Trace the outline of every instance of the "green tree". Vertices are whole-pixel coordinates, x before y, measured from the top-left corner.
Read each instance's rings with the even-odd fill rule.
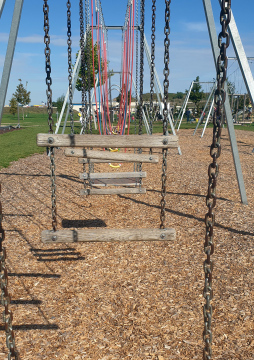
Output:
[[[122,96],[120,92],[119,94],[115,99],[117,103],[118,101],[119,105],[121,101],[121,96]],[[131,91],[128,91],[128,97],[127,102],[128,100],[128,104],[129,106],[130,92]],[[136,101],[136,98],[132,96],[131,95],[131,100],[132,102]]]
[[[199,77],[198,75],[194,81],[194,84],[192,90],[190,94],[190,100],[195,103],[195,107],[197,111],[198,115],[199,113],[199,104],[202,99],[204,96],[204,92],[200,83]]]
[[[17,103],[22,105],[22,109],[23,119],[24,121],[24,111],[23,107],[24,105],[28,105],[31,101],[30,96],[31,92],[26,90],[23,84],[21,79],[19,79],[20,83],[19,84],[16,88],[16,90],[13,96],[16,100]],[[19,116],[19,111],[18,114]]]
[[[87,40],[87,41],[84,53],[84,57],[82,61],[78,77],[76,84],[76,89],[79,91],[83,90],[82,89],[82,76],[83,74],[84,81],[84,85],[85,91],[91,90],[94,86],[93,64],[93,50],[94,52],[94,61],[95,79],[99,71],[99,63],[97,54],[98,48],[97,43],[95,44],[93,48],[92,47],[92,39],[91,35],[90,35]],[[101,60],[100,66],[102,72],[104,66],[103,62]],[[113,71],[109,71],[108,73],[108,77],[113,75]],[[90,78],[90,89],[89,88],[89,76]],[[100,84],[99,81],[97,86],[101,85]],[[78,54],[77,52],[76,57],[77,59]],[[90,65],[88,68],[88,63],[90,63]],[[90,60],[89,58],[90,55]]]
[[[15,115],[17,111],[17,101],[15,97],[13,95],[9,102],[10,109],[10,113],[13,115]]]
[[[236,90],[235,83],[230,81],[227,79],[228,93],[228,94],[233,95],[231,94],[235,94],[235,88]]]
[[[178,92],[172,97],[175,99],[183,99],[184,95],[184,93],[182,92]]]
[[[52,106],[55,107],[57,107],[57,111],[60,112],[61,112],[62,107],[64,102],[65,97],[64,94],[60,96],[60,98],[59,96],[55,102],[52,102]]]

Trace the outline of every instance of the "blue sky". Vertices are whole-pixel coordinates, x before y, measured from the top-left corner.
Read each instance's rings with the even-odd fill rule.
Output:
[[[172,0],[171,8],[170,61],[170,92],[183,91],[188,88],[192,80],[199,76],[201,81],[211,81],[215,76],[215,72],[203,7],[202,0]],[[18,38],[6,101],[6,105],[17,87],[19,77],[31,92],[31,104],[39,104],[46,99],[45,71],[43,19],[42,5],[44,1],[32,0],[24,0],[24,3]],[[68,85],[66,31],[66,0],[49,0],[50,12],[50,24],[52,72],[53,84],[53,100],[65,93]],[[254,56],[254,24],[253,20],[254,8],[254,2],[250,0],[243,1],[237,0],[232,0],[232,8],[247,56]],[[101,0],[104,17],[106,25],[123,25],[126,11],[127,0]],[[163,82],[164,1],[157,0],[156,37],[156,67],[160,78]],[[0,22],[0,77],[2,73],[15,0],[7,0]],[[121,64],[121,31],[108,31],[110,69],[120,70]],[[78,0],[72,0],[72,18],[73,62],[78,49],[79,35],[79,29]],[[239,92],[246,92],[236,63],[232,61],[229,65],[230,80],[235,82]],[[149,41],[151,34],[151,1],[146,0],[145,34]],[[219,32],[219,11],[218,0],[212,0],[217,28]],[[149,92],[150,77],[147,65],[145,65],[145,71],[144,92]],[[80,102],[80,94],[76,92],[74,96],[74,102]],[[119,83],[119,79],[117,75],[112,78],[112,83]],[[234,57],[232,46],[227,53]],[[250,67],[254,72],[254,64]]]

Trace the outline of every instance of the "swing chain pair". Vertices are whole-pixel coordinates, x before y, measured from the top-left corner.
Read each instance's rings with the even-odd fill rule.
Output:
[[[152,24],[151,31],[152,29],[151,40],[151,67],[150,86],[150,110],[149,108],[150,116],[150,131],[152,135],[153,129],[153,106],[154,86],[154,77],[155,57],[155,29],[156,9],[156,0],[153,0],[152,3]]]
[[[203,308],[204,318],[204,328],[203,337],[205,344],[203,352],[203,360],[212,360],[212,332],[211,328],[212,316],[212,308],[211,301],[213,298],[212,279],[213,267],[213,261],[210,259],[214,252],[213,230],[215,222],[215,214],[214,210],[216,203],[216,190],[217,180],[219,173],[219,167],[217,160],[221,153],[221,146],[220,142],[223,118],[223,106],[225,102],[226,94],[224,87],[225,85],[227,69],[228,59],[226,54],[226,50],[229,45],[229,36],[228,27],[231,17],[231,0],[222,0],[220,18],[220,23],[222,27],[222,31],[219,33],[218,40],[220,51],[217,61],[217,88],[215,92],[214,98],[216,106],[213,117],[213,140],[210,149],[210,154],[213,160],[208,169],[208,174],[209,178],[208,183],[208,193],[206,199],[206,204],[208,208],[208,212],[205,216],[206,234],[205,236],[204,251],[206,255],[206,259],[204,262],[205,284],[203,294],[206,302]],[[226,39],[224,43],[223,38]]]
[[[165,49],[164,54],[164,72],[163,70],[164,78],[164,103],[163,116],[164,114],[163,121],[163,135],[168,135],[168,97],[169,79],[168,81],[169,73],[169,48],[170,42],[169,38],[170,30],[169,24],[170,20],[170,6],[171,0],[165,0],[165,20],[164,35],[165,33],[164,45]],[[161,203],[161,212],[160,219],[161,221],[160,228],[165,229],[165,207],[166,203],[165,199],[166,195],[167,167],[167,158],[168,150],[163,148],[162,176]]]
[[[13,329],[12,324],[13,316],[12,312],[9,308],[10,301],[11,301],[7,286],[8,286],[8,273],[6,263],[6,250],[3,246],[3,242],[5,238],[5,232],[2,226],[2,220],[3,218],[1,200],[0,203],[0,275],[1,297],[1,303],[4,307],[3,316],[3,321],[5,325],[6,340],[6,344],[8,349],[8,359],[20,360],[19,354],[16,348],[15,343],[15,338]],[[1,183],[0,185],[0,196],[1,194]]]
[[[52,99],[52,91],[51,87],[52,83],[51,72],[51,65],[50,56],[51,52],[49,44],[50,44],[49,27],[49,7],[47,1],[48,0],[44,0],[43,8],[44,16],[44,30],[45,34],[44,39],[45,46],[46,80],[47,88],[46,92],[47,98],[48,123],[49,127],[49,133],[52,134],[54,133],[53,126],[54,128],[54,123],[52,115],[53,114]],[[56,186],[55,182],[56,178],[55,173],[55,150],[53,146],[49,150],[50,160],[51,182],[51,186],[52,194],[51,192],[52,210],[52,227],[55,232],[57,223],[56,218]]]
[[[67,35],[68,55],[68,70],[69,90],[69,109],[70,117],[71,135],[75,134],[74,133],[74,128],[73,109],[73,98],[72,79],[72,51],[71,44],[72,46],[71,33],[71,4],[70,0],[68,0],[67,3]]]

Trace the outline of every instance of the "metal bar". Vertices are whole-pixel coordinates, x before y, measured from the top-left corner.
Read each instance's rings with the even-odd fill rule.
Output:
[[[227,95],[224,107],[226,115],[228,130],[234,162],[237,179],[242,203],[247,205],[247,199],[243,177],[239,155],[237,145],[233,123],[232,115],[229,100],[227,88],[227,84],[225,84],[225,90]],[[203,0],[203,2],[206,18],[212,50],[214,59],[215,67],[217,63],[217,59],[219,55],[218,41],[212,8],[211,4],[211,0]]]
[[[204,135],[209,119],[211,114],[213,114],[214,99],[213,99],[211,104],[207,118],[202,132],[201,137],[201,139]]]
[[[80,70],[81,62],[81,50],[79,50],[76,62],[73,70],[72,77],[72,83],[74,84],[74,88],[76,87],[76,83],[78,75]],[[69,95],[69,86],[68,88],[65,97],[64,101],[60,114],[56,127],[55,134],[57,134],[59,130],[63,116],[65,110]],[[68,113],[68,110],[67,111]],[[65,129],[65,126],[64,127]]]
[[[237,57],[228,57],[228,60],[237,60]],[[249,60],[254,60],[254,57],[246,57],[248,61]]]
[[[0,19],[4,8],[4,7],[6,0],[0,0]]]
[[[209,102],[212,95],[214,95],[214,91],[216,86],[216,84],[215,82],[210,93],[208,99],[202,112],[196,127],[193,134],[194,136],[201,122],[203,115],[205,112]]]
[[[147,134],[150,135],[151,135],[150,128],[148,123],[147,118],[145,114],[143,107],[142,110],[143,118]],[[132,81],[135,89],[136,91],[136,86],[135,81],[133,76]],[[139,95],[137,92],[137,96],[139,102]]]
[[[178,127],[177,131],[179,131],[183,118],[184,115],[186,110],[187,105],[189,100],[190,94],[194,84],[194,80],[191,84],[190,88],[185,100],[186,100],[185,102],[181,116],[181,117]]]
[[[0,126],[1,124],[3,112],[9,81],[12,66],[17,37],[18,33],[23,4],[24,0],[16,0],[14,9],[13,14],[12,22],[10,31],[8,43],[5,60],[3,70],[0,88]],[[2,5],[2,9],[3,7],[5,0]]]
[[[125,29],[125,27],[123,26],[105,26],[106,30],[121,30],[121,31]],[[140,26],[134,26],[134,30],[140,30]],[[93,28],[95,30],[99,29],[98,28],[98,26],[94,25]],[[89,27],[92,29],[92,26]]]
[[[246,99],[246,94],[244,94],[244,98],[243,111],[243,115],[242,120],[244,123],[245,117],[245,113]]]
[[[233,12],[231,12],[231,18],[229,26],[229,31],[232,43],[238,62],[245,84],[246,88],[248,92],[253,106],[254,106],[254,80],[252,74],[244,48],[238,30],[233,14]],[[223,0],[219,0],[220,6]]]

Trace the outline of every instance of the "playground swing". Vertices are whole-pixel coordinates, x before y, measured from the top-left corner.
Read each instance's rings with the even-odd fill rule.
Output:
[[[142,186],[142,178],[146,176],[144,172],[142,174],[140,166],[138,172],[124,173],[125,172],[118,173],[90,174],[93,169],[92,164],[102,162],[108,162],[109,166],[113,168],[120,168],[121,164],[119,161],[124,162],[134,161],[156,163],[158,162],[158,158],[154,156],[145,156],[133,159],[131,154],[115,154],[111,156],[111,152],[118,152],[119,148],[114,148],[108,147],[109,152],[95,152],[72,148],[65,151],[65,156],[75,156],[79,157],[79,162],[84,164],[83,168],[84,172],[79,178],[84,179],[85,190],[81,190],[81,195],[129,194],[136,193],[145,193],[145,189]],[[129,106],[129,111],[128,134],[129,132],[130,118],[131,114],[130,107],[131,97],[128,105],[127,97],[131,94],[131,90],[132,82],[127,75],[133,68],[133,55],[131,60],[131,55],[134,49],[134,15],[135,3],[131,6],[127,8],[127,16],[129,13],[129,20],[125,22],[125,28],[129,29],[125,33],[124,48],[126,55],[124,55],[122,76],[123,80],[118,127],[113,127],[110,121],[108,101],[105,101],[105,93],[108,94],[107,81],[107,61],[102,61],[101,58],[107,59],[106,48],[100,45],[100,38],[102,43],[107,36],[103,33],[105,29],[103,17],[97,14],[100,10],[100,3],[96,3],[96,14],[97,24],[101,25],[97,27],[97,49],[103,48],[103,53],[98,50],[98,64],[104,63],[104,66],[99,67],[99,79],[100,87],[105,88],[105,92],[99,91],[99,111],[97,111],[98,126],[100,133],[109,134],[118,135],[119,133],[123,134],[125,130],[126,118],[128,117],[127,110]],[[84,57],[84,46],[83,42],[84,36],[83,4],[80,4],[80,35],[81,51],[81,61],[82,76],[81,80],[82,86],[82,109],[86,108],[84,102],[85,101],[84,88],[85,88],[84,69],[88,69],[88,79],[91,79],[90,68],[89,50]],[[90,31],[91,27],[93,35],[93,29],[88,22],[87,9],[86,5],[86,20],[88,36],[85,38],[92,39],[92,49],[94,49],[93,38]],[[89,169],[88,174],[85,170],[85,164],[89,162]],[[89,97],[89,109],[93,108]],[[81,133],[87,133],[84,125]],[[93,68],[93,76],[95,84],[95,72]],[[117,186],[118,188],[111,189],[110,186]],[[87,59],[88,65],[82,60]],[[96,90],[94,93],[97,104]],[[92,19],[93,17],[93,2],[92,4]],[[140,73],[140,78],[144,75]],[[102,104],[102,99],[104,99],[104,104]],[[90,125],[90,135],[91,133],[91,124]],[[102,34],[99,34],[101,28]],[[139,120],[142,121],[142,115]],[[70,97],[70,104],[72,100]],[[116,163],[115,166],[112,162]]]
[[[165,229],[165,207],[166,185],[167,153],[169,148],[178,148],[177,136],[168,135],[167,125],[168,109],[167,110],[168,78],[169,74],[168,67],[168,63],[169,55],[165,59],[165,79],[164,83],[165,87],[163,132],[163,136],[138,135],[121,135],[117,136],[82,134],[78,135],[74,134],[74,128],[72,104],[71,63],[71,25],[70,12],[71,2],[67,1],[68,49],[68,60],[70,107],[71,135],[64,134],[60,135],[53,134],[51,76],[50,59],[48,15],[48,9],[47,1],[44,0],[45,7],[44,14],[45,21],[46,67],[47,98],[49,119],[49,134],[37,134],[37,146],[45,146],[50,148],[52,203],[52,226],[53,230],[46,230],[42,232],[42,241],[46,243],[55,242],[100,241],[131,241],[139,240],[149,241],[153,240],[158,241],[171,240],[175,240],[175,229]],[[147,176],[140,165],[144,162],[153,163],[158,163],[157,156],[142,154],[142,148],[161,148],[163,152],[163,157],[161,215],[161,222],[160,229],[114,229],[56,230],[56,188],[55,159],[54,157],[55,147],[66,147],[65,155],[74,156],[81,156],[88,159],[103,160],[116,160],[136,162],[140,164],[139,171],[127,173],[118,172],[110,173],[86,173],[80,174],[80,178],[84,180],[95,180],[99,181],[103,179],[136,178],[141,179]],[[145,193],[145,190],[141,186],[129,188],[127,187],[114,189],[110,188],[98,189],[93,188],[81,190],[81,195],[96,194],[114,194]],[[89,149],[92,148],[139,148],[138,153],[108,152]],[[143,79],[143,55],[140,58],[140,110],[142,105]],[[139,135],[142,135],[142,113],[140,111],[139,116]],[[141,22],[144,21],[144,0],[141,3]],[[169,32],[169,23],[167,23],[165,33],[167,46],[169,42],[168,38]],[[168,55],[168,46],[165,51]],[[142,29],[141,34],[141,45],[142,43]],[[141,46],[141,53],[143,53]]]
[[[167,109],[168,79],[169,71],[168,67],[169,59],[169,30],[170,0],[165,0],[166,5],[165,18],[165,55],[164,59],[165,65],[164,73],[165,77],[164,84],[164,105],[163,138],[154,140],[150,139],[149,148],[153,142],[153,147],[162,148],[163,156],[162,190],[161,211],[161,231],[156,230],[144,229],[130,231],[126,229],[118,230],[111,230],[107,233],[95,231],[88,234],[73,231],[71,236],[64,231],[61,233],[56,231],[56,225],[55,169],[54,150],[56,146],[100,146],[90,135],[64,135],[60,136],[53,135],[52,102],[50,54],[49,22],[48,15],[49,9],[47,0],[44,0],[44,14],[46,70],[47,96],[50,133],[38,135],[38,142],[40,146],[50,146],[50,152],[52,196],[52,221],[53,231],[43,235],[44,242],[89,241],[145,240],[169,240],[175,237],[174,231],[165,229],[165,214],[166,176],[167,162],[167,155],[170,140],[167,134]],[[203,294],[206,301],[204,308],[204,328],[203,337],[204,343],[203,360],[212,360],[212,333],[211,329],[212,315],[212,308],[211,301],[213,297],[212,283],[213,263],[211,256],[214,252],[213,229],[215,222],[214,208],[216,204],[216,186],[219,169],[217,161],[221,153],[220,137],[223,114],[223,107],[225,100],[225,92],[224,88],[227,70],[227,61],[226,50],[229,45],[229,38],[228,27],[231,15],[231,0],[222,0],[221,7],[220,22],[222,26],[222,30],[219,35],[220,52],[217,62],[217,87],[214,98],[216,106],[213,116],[213,139],[210,149],[210,154],[213,160],[208,169],[208,190],[206,201],[208,211],[205,217],[206,233],[204,247],[206,258],[204,262],[205,282]],[[2,208],[0,202],[0,258],[1,280],[1,303],[5,308],[3,319],[5,324],[6,342],[8,349],[8,359],[20,359],[16,346],[12,324],[13,315],[9,308],[10,298],[7,287],[8,283],[8,274],[6,266],[6,250],[3,246],[5,234],[2,224]],[[112,146],[122,144],[124,148],[128,145],[132,147],[137,146],[137,140],[132,136],[122,137],[122,143],[114,141]],[[108,138],[100,137],[103,147],[109,143]],[[138,146],[148,147],[146,142],[139,138]],[[67,6],[71,4],[69,0]]]

